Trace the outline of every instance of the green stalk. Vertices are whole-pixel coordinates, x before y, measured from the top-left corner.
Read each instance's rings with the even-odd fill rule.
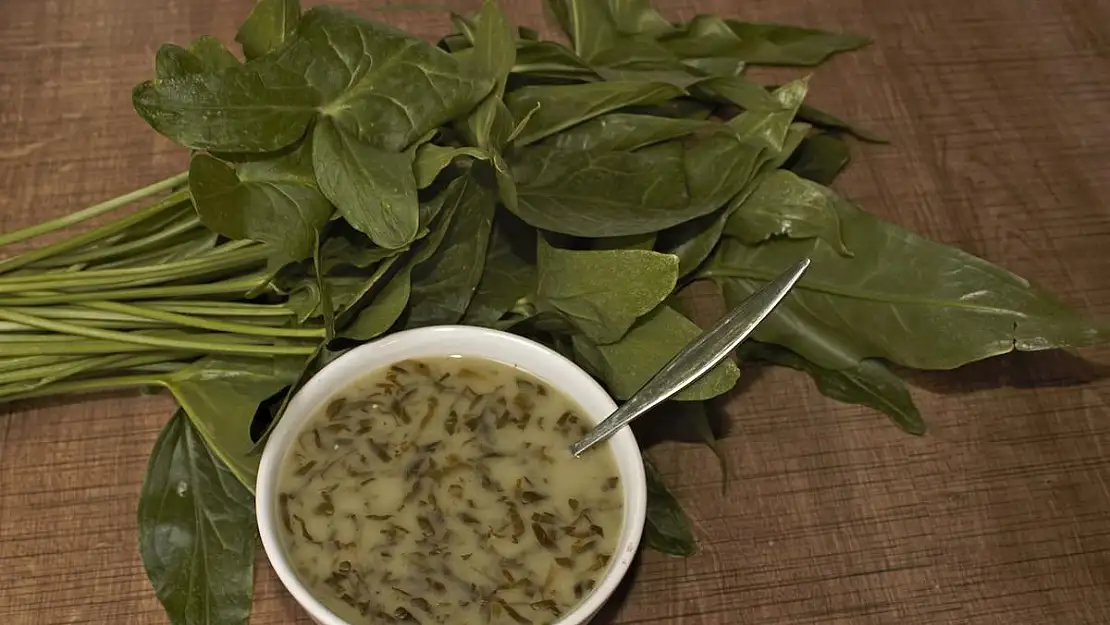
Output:
[[[38,276],[24,276],[0,278],[0,293],[17,293],[32,288],[36,290],[89,289],[146,285],[185,279],[196,278],[211,274],[258,264],[267,258],[269,251],[254,244],[244,248],[173,263],[165,263],[156,267],[140,267],[121,269],[89,270],[74,274],[45,274]]]
[[[84,305],[90,308],[112,312],[126,313],[152,320],[210,331],[271,337],[318,339],[326,338],[326,330],[307,328],[280,328],[255,326],[250,324],[205,319],[177,313],[155,310],[142,306],[111,302],[91,302]]]
[[[85,293],[59,294],[32,294],[32,292],[16,297],[0,298],[0,306],[15,307],[26,307],[105,300],[131,300],[162,299],[176,297],[191,297],[209,295],[241,296],[248,291],[264,286],[268,279],[265,274],[258,274],[252,277],[203,284],[115,289]]]
[[[0,247],[20,242],[80,223],[92,218],[111,211],[136,201],[173,188],[188,181],[188,173],[184,172],[137,190],[56,219],[44,222],[6,234],[0,236]]]
[[[294,311],[280,304],[250,304],[227,302],[209,302],[205,301],[185,302],[169,301],[171,302],[152,301],[143,303],[143,307],[183,314],[199,316],[254,317],[287,317],[295,315]]]
[[[165,244],[180,235],[196,228],[201,224],[199,220],[195,215],[171,227],[140,238],[135,239],[119,245],[114,245],[77,254],[63,255],[56,258],[47,259],[35,265],[45,268],[64,267],[68,265],[90,263],[143,251],[153,248],[163,247],[158,251],[165,252]]]
[[[128,354],[119,354],[76,358],[63,363],[48,364],[4,373],[0,373],[0,385],[37,379],[40,385],[48,384],[91,370],[119,370],[176,360],[181,355],[171,352],[156,352],[149,354],[136,355]]]
[[[28,385],[13,384],[0,386],[0,402],[8,402],[66,394],[87,393],[154,386],[160,385],[161,381],[157,375],[139,374],[58,383],[30,390]]]
[[[310,346],[276,345],[256,345],[237,343],[227,343],[207,342],[109,330],[90,328],[63,322],[50,320],[9,309],[0,309],[0,319],[25,324],[45,330],[84,337],[157,348],[163,348],[210,353],[221,353],[243,355],[310,355],[315,353],[315,348]]]
[[[132,226],[157,215],[189,199],[188,189],[173,193],[159,202],[120,219],[43,247],[31,250],[0,261],[0,273],[5,273],[63,252],[79,248],[90,243],[125,230]],[[30,237],[19,233],[27,231],[27,229],[7,235],[11,242],[23,240]],[[52,227],[44,232],[48,232],[57,227]],[[50,224],[60,220],[45,223]]]

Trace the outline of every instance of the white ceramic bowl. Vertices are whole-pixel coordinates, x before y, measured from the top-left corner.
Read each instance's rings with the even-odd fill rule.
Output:
[[[277,479],[287,452],[306,423],[318,410],[357,379],[373,371],[404,359],[457,355],[488,359],[516,367],[529,373],[575,400],[585,412],[584,416],[595,423],[615,410],[614,402],[596,381],[571,361],[542,345],[509,333],[467,326],[438,326],[400,332],[353,349],[326,366],[304,385],[290,402],[284,415],[266,443],[261,460],[256,487],[256,515],[264,550],[282,583],[315,621],[321,625],[351,625],[327,609],[298,579],[285,554],[278,534]],[[646,515],[646,482],[641,453],[632,432],[626,428],[612,437],[607,444],[615,458],[624,489],[624,519],[616,553],[605,576],[580,604],[557,621],[555,625],[584,625],[592,619],[616,589],[630,566],[640,542]]]

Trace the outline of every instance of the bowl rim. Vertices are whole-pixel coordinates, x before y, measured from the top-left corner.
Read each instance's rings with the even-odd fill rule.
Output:
[[[561,354],[535,341],[500,330],[462,325],[440,325],[400,331],[355,347],[327,364],[295,392],[282,419],[269,435],[263,448],[256,485],[256,518],[264,552],[281,583],[303,609],[320,625],[352,625],[328,609],[298,578],[284,552],[277,530],[276,491],[281,464],[300,430],[328,399],[349,386],[357,379],[405,358],[445,357],[457,354],[460,350],[428,348],[437,345],[451,345],[451,340],[470,340],[470,345],[461,355],[489,359],[520,368],[578,401],[594,405],[594,411],[582,406],[588,420],[596,423],[617,408],[613,399],[590,374]],[[551,625],[580,625],[589,621],[609,599],[626,575],[639,548],[646,519],[646,478],[641,450],[631,430],[623,427],[605,445],[614,456],[623,487],[624,522],[610,566],[595,588],[581,601]],[[506,352],[519,361],[531,361],[533,367],[557,372],[561,378],[557,382],[524,364],[507,361]],[[584,392],[588,397],[588,402],[581,399]]]

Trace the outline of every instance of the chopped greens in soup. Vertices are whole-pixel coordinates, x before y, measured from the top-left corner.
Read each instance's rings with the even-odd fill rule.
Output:
[[[328,608],[350,623],[551,624],[581,601],[607,571],[623,524],[623,491],[612,455],[602,449],[574,459],[567,447],[585,433],[589,424],[574,402],[514,367],[481,359],[442,358],[404,361],[360,379],[310,420],[286,457],[279,483],[279,512],[284,548],[298,576]]]

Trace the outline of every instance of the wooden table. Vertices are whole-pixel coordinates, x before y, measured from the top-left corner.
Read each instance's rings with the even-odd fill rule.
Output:
[[[903,435],[878,414],[824,400],[803,377],[780,371],[751,374],[726,404],[730,427],[725,443],[731,488],[722,498],[716,462],[702,446],[669,443],[659,451],[662,466],[695,523],[703,551],[687,561],[646,554],[622,608],[608,617],[613,623],[938,624],[1065,624],[1110,623],[1110,389],[1107,349],[1077,356],[1060,353],[1016,356],[950,373],[916,376],[914,393],[932,428],[924,439]],[[877,36],[877,45],[818,70],[810,101],[890,136],[892,145],[862,147],[838,187],[870,210],[1006,266],[1044,285],[1088,314],[1110,316],[1110,3],[1102,0],[674,0],[658,3],[676,18],[742,6],[747,17],[854,30]],[[0,231],[7,231],[136,188],[182,169],[187,155],[146,127],[130,108],[130,87],[150,75],[156,46],[211,33],[228,43],[252,0],[4,0],[0,5]],[[151,444],[172,409],[170,399],[123,396],[93,401],[25,405],[0,413],[0,621],[8,625],[167,623],[141,568],[136,546],[136,500]],[[307,623],[262,562],[253,623]],[[440,13],[389,13],[387,19],[431,38],[448,25]],[[505,2],[519,22],[540,24],[538,1]]]

